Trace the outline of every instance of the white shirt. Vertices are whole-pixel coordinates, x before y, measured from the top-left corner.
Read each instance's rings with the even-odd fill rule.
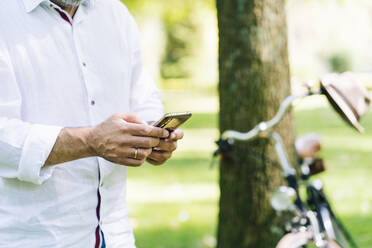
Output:
[[[135,112],[146,121],[158,120],[162,114],[162,106],[158,89],[142,68],[139,34],[135,21],[120,0],[88,0],[81,4],[71,24],[62,19],[56,10],[57,6],[46,0],[0,0],[0,247],[75,248],[93,248],[96,240],[95,231],[99,222],[96,213],[98,188],[101,196],[100,225],[108,248],[134,248],[133,232],[128,220],[128,212],[126,206],[126,167],[113,164],[101,158],[87,158],[50,167],[43,167],[62,127],[80,127],[96,125],[116,112]]]

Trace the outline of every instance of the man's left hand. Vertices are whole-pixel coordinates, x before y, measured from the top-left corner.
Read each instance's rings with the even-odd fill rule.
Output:
[[[152,153],[147,157],[147,162],[153,165],[161,165],[165,163],[169,158],[171,158],[172,154],[177,148],[177,141],[183,138],[184,134],[184,132],[180,129],[179,129],[172,131],[169,137],[165,139],[161,139],[159,145],[153,149]]]

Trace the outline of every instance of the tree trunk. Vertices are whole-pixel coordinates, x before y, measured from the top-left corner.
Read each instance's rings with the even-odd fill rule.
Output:
[[[258,123],[272,118],[284,98],[290,94],[290,81],[287,44],[287,33],[285,9],[285,0],[217,0],[218,17],[220,36],[219,62],[220,76],[219,90],[220,94],[220,132],[230,129],[241,131],[248,131]],[[283,182],[282,170],[263,160],[264,156],[276,161],[278,160],[272,144],[266,140],[256,140],[251,142],[238,142],[235,146],[230,159],[221,160],[220,175],[220,187],[221,191],[218,236],[218,248],[273,248],[278,240],[280,233],[276,223],[278,220],[269,203],[270,192]],[[293,156],[293,127],[290,113],[277,128],[283,138],[291,159]],[[257,153],[264,155],[260,158]]]

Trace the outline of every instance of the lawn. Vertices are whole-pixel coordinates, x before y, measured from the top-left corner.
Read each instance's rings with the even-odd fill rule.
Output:
[[[132,225],[134,226],[138,248],[203,248],[214,247],[216,243],[215,237],[218,209],[218,166],[211,167],[211,154],[215,148],[214,143],[218,135],[217,126],[217,99],[213,95],[193,94],[193,92],[176,92],[166,92],[166,111],[177,111],[191,110],[195,112],[191,121],[184,126],[186,136],[172,160],[162,167],[154,167],[147,165],[140,168],[133,168],[129,169],[128,188],[128,199]],[[306,103],[295,108],[296,130],[298,135],[310,132],[316,132],[322,137],[323,149],[321,156],[325,159],[328,170],[320,177],[325,183],[325,188],[331,198],[336,211],[355,237],[360,247],[372,247],[372,153],[372,113],[364,118],[363,123],[366,128],[366,134],[359,134],[345,125],[331,109],[317,98],[313,98]]]

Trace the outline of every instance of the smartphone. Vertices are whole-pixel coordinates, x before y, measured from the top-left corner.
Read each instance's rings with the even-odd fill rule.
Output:
[[[170,113],[166,114],[158,121],[153,124],[154,126],[167,129],[167,130],[172,131],[178,128],[179,127],[189,119],[192,115],[192,113],[190,112],[182,112],[180,113]]]

